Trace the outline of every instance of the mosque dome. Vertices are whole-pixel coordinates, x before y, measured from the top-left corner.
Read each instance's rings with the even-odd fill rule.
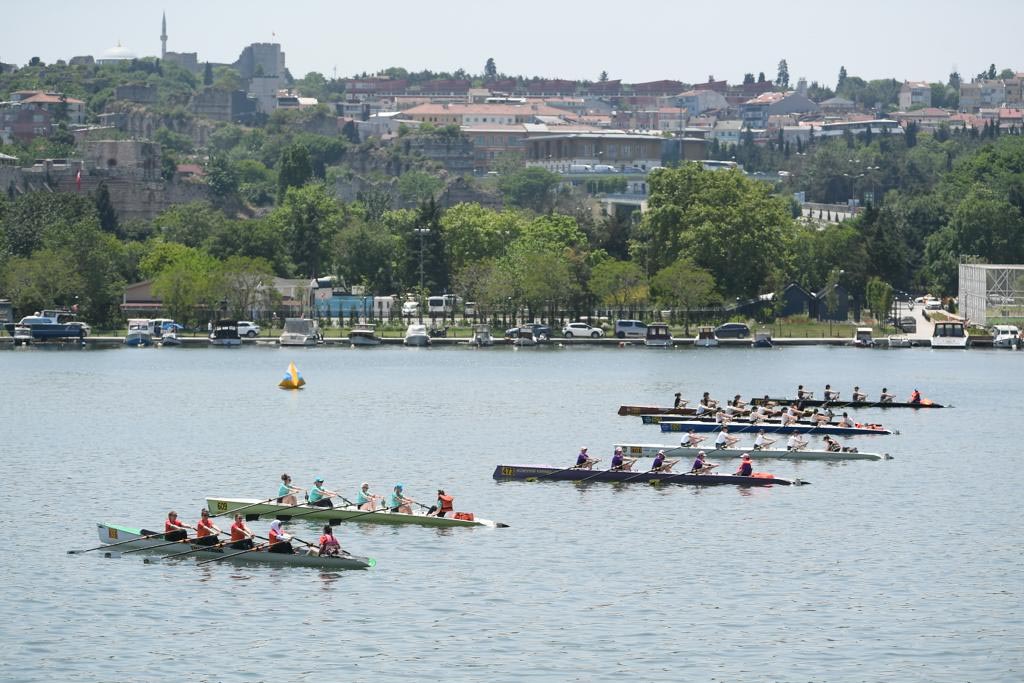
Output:
[[[104,51],[100,59],[106,61],[112,61],[129,60],[137,58],[137,55],[131,50],[119,43],[115,46]]]

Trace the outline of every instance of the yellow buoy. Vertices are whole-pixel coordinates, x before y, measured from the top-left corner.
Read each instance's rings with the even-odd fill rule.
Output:
[[[285,375],[279,385],[280,388],[285,389],[296,390],[301,388],[305,385],[305,381],[293,362],[291,362]]]

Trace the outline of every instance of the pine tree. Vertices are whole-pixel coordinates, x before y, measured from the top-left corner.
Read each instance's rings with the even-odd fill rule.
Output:
[[[836,89],[837,95],[847,79],[848,75],[845,66],[841,66],[839,73]]]
[[[778,65],[778,69],[777,78],[775,82],[775,85],[785,90],[789,88],[789,73],[787,61],[783,58]]]
[[[203,82],[204,86],[209,86],[213,84],[213,71],[212,66],[210,62],[206,62],[204,71]]]
[[[95,194],[94,201],[101,228],[108,233],[116,233],[118,229],[118,220],[116,211],[111,200],[108,188],[105,182],[101,182],[98,187]]]
[[[608,81],[609,77],[607,71],[604,70],[600,73],[599,78],[599,82],[603,83]]]
[[[758,75],[757,82],[758,84],[763,83],[767,80],[765,74],[762,70]]]
[[[749,72],[744,75],[743,83],[744,85],[753,84],[755,80],[754,74]]]
[[[485,79],[492,80],[497,77],[497,69],[495,61],[493,57],[487,59],[484,69],[484,75]]]

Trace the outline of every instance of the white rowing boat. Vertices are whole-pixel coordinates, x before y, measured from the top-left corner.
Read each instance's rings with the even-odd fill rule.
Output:
[[[418,514],[407,514],[379,511],[370,513],[352,506],[328,508],[307,505],[293,506],[262,502],[258,499],[242,498],[227,498],[207,497],[207,507],[216,516],[224,516],[239,508],[245,507],[244,514],[248,517],[254,515],[270,518],[278,518],[286,521],[293,518],[315,521],[327,521],[333,525],[350,520],[361,522],[379,524],[412,524],[435,527],[505,527],[509,525],[477,517],[471,513],[455,513],[451,516],[441,517]]]
[[[135,551],[158,554],[168,558],[177,554],[188,553],[186,557],[201,560],[221,560],[228,562],[313,567],[325,569],[365,569],[375,566],[376,559],[351,555],[335,556],[311,555],[302,550],[292,554],[261,551],[245,552],[225,546],[220,548],[206,548],[184,541],[168,545],[162,533],[147,539],[155,532],[118,525],[101,523],[97,525],[100,543],[118,544],[117,552]],[[114,553],[113,549],[104,552]]]
[[[754,460],[771,459],[836,461],[845,460],[880,460],[887,457],[887,455],[859,452],[837,452],[814,450],[789,451],[784,449],[769,449],[759,450],[735,448],[717,449],[711,444],[705,448],[700,448],[652,444],[615,444],[622,449],[627,457],[655,457],[660,450],[664,450],[667,458],[693,458],[702,450],[709,458],[739,458],[748,453]]]

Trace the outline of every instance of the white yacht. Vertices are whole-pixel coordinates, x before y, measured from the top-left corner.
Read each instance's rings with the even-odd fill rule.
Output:
[[[672,348],[672,338],[669,326],[665,323],[656,322],[647,324],[644,343],[645,347],[662,348]]]
[[[939,321],[934,324],[934,328],[931,343],[932,348],[942,348],[965,349],[969,347],[969,337],[963,321]]]
[[[234,320],[218,320],[213,325],[209,337],[211,346],[232,347],[240,347],[242,343],[238,331],[238,321]]]
[[[367,346],[376,346],[382,343],[381,337],[377,335],[373,324],[365,323],[356,324],[350,331],[349,336],[349,341],[352,347]]]
[[[1019,344],[1020,338],[1020,331],[1018,327],[1014,325],[1004,325],[1000,324],[993,326],[993,346],[996,348],[1008,348],[1013,349]]]
[[[150,319],[128,319],[128,330],[123,342],[125,345],[137,347],[147,347],[153,345],[154,327],[154,322]]]
[[[872,328],[868,327],[857,327],[851,344],[856,347],[863,348],[873,347],[875,342],[872,336]]]
[[[490,326],[485,324],[476,324],[473,328],[473,335],[468,343],[471,345],[481,347],[494,345],[494,337],[491,335]]]
[[[315,346],[318,342],[320,338],[320,333],[318,325],[315,320],[302,318],[286,318],[283,332],[279,337],[279,345],[284,346]]]
[[[713,327],[709,326],[700,326],[694,343],[698,347],[707,347],[705,348],[716,347],[719,345],[719,340],[716,335]]]
[[[414,323],[409,325],[404,336],[404,345],[409,346],[430,346],[430,338],[428,334],[426,326],[423,324]]]

